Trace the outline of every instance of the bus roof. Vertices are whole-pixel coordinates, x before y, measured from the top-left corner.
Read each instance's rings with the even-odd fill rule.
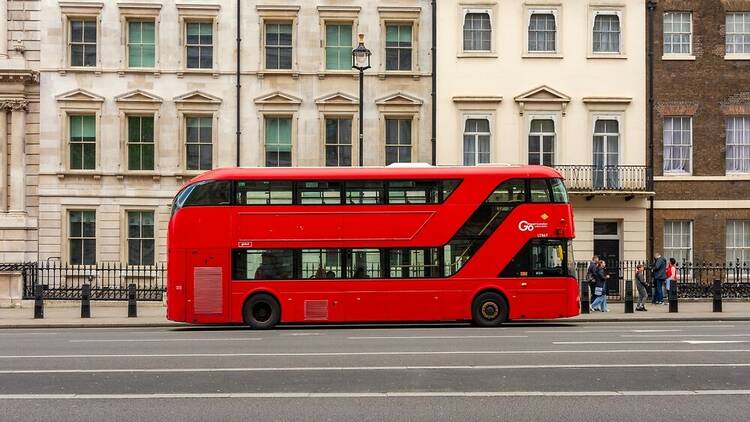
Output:
[[[358,179],[439,179],[462,178],[468,176],[495,175],[502,174],[510,177],[555,178],[561,178],[560,173],[553,168],[542,166],[520,165],[484,165],[475,167],[461,166],[375,167],[245,167],[236,167],[220,168],[208,171],[190,180],[187,184],[198,182],[204,180],[332,180]]]

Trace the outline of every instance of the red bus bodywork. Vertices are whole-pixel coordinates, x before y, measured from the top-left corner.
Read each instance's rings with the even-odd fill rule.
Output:
[[[519,250],[532,238],[572,239],[574,235],[572,207],[567,203],[524,203],[514,208],[501,224],[458,272],[450,276],[434,278],[232,280],[232,250],[239,248],[267,249],[278,248],[399,248],[442,247],[502,181],[519,178],[561,178],[554,169],[536,166],[477,167],[349,168],[230,168],[209,171],[188,182],[183,188],[205,180],[319,181],[452,179],[462,182],[444,202],[439,204],[377,205],[230,205],[185,207],[173,211],[168,230],[168,259],[167,316],[170,320],[202,324],[243,322],[243,305],[252,294],[262,292],[275,296],[281,307],[281,323],[329,322],[446,321],[471,320],[472,299],[485,290],[499,292],[509,303],[509,320],[571,317],[579,314],[579,289],[575,278],[569,275],[558,277],[499,277],[500,273]],[[195,268],[214,268],[213,276],[222,278],[208,294],[213,297],[209,312],[195,304],[206,291],[196,291],[196,277],[204,277]],[[326,301],[327,310],[325,320],[306,316],[304,303]]]

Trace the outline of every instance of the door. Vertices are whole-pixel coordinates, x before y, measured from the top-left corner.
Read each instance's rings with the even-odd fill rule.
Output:
[[[593,189],[608,189],[610,190],[619,188],[619,126],[618,121],[613,119],[598,119],[595,123],[593,141]]]
[[[617,221],[594,221],[594,254],[598,255],[600,259],[604,260],[606,264],[606,270],[610,277],[607,286],[608,286],[610,295],[619,295],[620,277],[623,275],[619,273],[620,251],[619,223]]]

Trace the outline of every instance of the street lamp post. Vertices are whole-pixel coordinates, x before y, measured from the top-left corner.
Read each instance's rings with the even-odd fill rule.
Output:
[[[358,34],[358,45],[352,52],[352,68],[359,71],[359,146],[359,166],[363,166],[364,157],[363,150],[363,97],[364,85],[363,81],[364,71],[371,68],[370,63],[371,51],[364,46],[364,34]]]

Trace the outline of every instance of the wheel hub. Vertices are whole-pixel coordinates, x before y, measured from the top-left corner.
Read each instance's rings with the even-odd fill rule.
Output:
[[[481,307],[481,313],[484,318],[491,320],[497,318],[499,312],[498,306],[493,302],[484,302]]]

